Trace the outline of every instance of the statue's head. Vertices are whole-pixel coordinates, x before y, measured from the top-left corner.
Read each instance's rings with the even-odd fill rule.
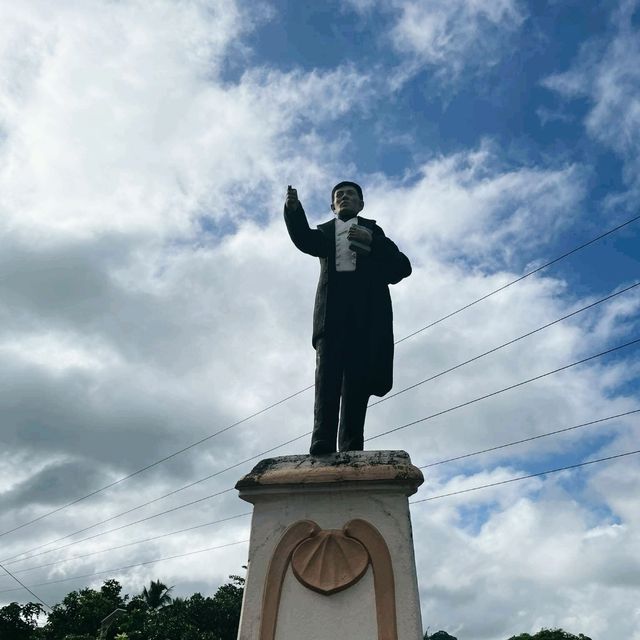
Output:
[[[332,193],[332,199],[331,208],[337,215],[344,214],[348,214],[355,215],[363,209],[364,205],[362,188],[357,183],[349,181],[343,181],[334,186]]]

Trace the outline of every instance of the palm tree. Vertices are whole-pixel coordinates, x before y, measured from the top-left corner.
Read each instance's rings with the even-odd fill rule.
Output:
[[[152,580],[148,589],[144,587],[141,595],[148,606],[152,609],[158,609],[171,603],[172,599],[169,594],[173,587],[168,587],[159,580]]]

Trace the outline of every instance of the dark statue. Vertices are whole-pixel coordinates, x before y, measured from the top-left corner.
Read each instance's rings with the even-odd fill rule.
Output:
[[[289,235],[298,249],[320,259],[321,270],[315,300],[312,341],[316,355],[314,426],[310,450],[311,455],[321,455],[335,452],[337,434],[339,451],[364,450],[364,422],[369,396],[384,396],[392,388],[394,342],[392,323],[392,308],[388,285],[397,283],[411,274],[411,265],[408,259],[374,221],[358,215],[364,206],[362,190],[356,183],[347,181],[333,187],[331,208],[337,217],[311,230],[295,189],[289,186],[284,209],[284,217]]]

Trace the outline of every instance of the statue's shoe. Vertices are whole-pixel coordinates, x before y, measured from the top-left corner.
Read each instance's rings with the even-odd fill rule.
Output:
[[[317,441],[312,443],[310,449],[310,455],[316,456],[329,455],[335,453],[336,451],[335,445],[330,443],[326,441]]]

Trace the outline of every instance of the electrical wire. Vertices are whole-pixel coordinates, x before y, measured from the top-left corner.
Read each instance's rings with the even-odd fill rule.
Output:
[[[370,441],[389,434],[443,415],[478,402],[514,389],[587,362],[630,346],[640,343],[640,339],[633,340],[580,360],[514,384],[465,402],[407,423],[390,429],[365,439],[365,442]]]
[[[392,394],[387,395],[379,400],[370,404],[369,408],[389,400],[417,387],[478,360],[535,334],[543,330],[581,313],[615,297],[640,286],[640,281],[631,285],[561,317],[544,325],[517,337],[480,354],[418,382],[404,388]]]
[[[92,552],[58,560],[44,564],[25,568],[13,571],[17,574],[23,573],[56,565],[62,563],[80,559],[128,547],[161,539],[182,533],[189,532],[201,528],[215,525],[243,517],[251,516],[253,512],[246,512],[240,514],[197,525],[139,540],[130,542],[116,546],[98,550]],[[66,545],[49,551],[56,551],[71,545]],[[14,564],[23,560],[16,560],[9,564]],[[42,554],[37,554],[29,558],[37,557]],[[87,538],[77,542],[85,541],[92,538]]]
[[[233,490],[233,486],[226,489],[180,505],[171,508],[135,521],[84,538],[58,547],[30,555],[25,558],[20,558],[19,556],[29,553],[60,540],[62,540],[93,527],[94,525],[85,528],[57,539],[33,548],[2,560],[2,561],[9,565],[24,561],[73,546],[77,544],[109,534],[150,520],[165,514],[171,513],[229,492]]]
[[[640,219],[640,215],[634,217],[619,225],[572,249],[515,279],[460,308],[430,323],[397,341],[396,345],[448,319],[490,297],[535,274],[562,260],[579,251],[627,226]]]
[[[484,449],[422,465],[419,469],[424,469],[465,459],[482,454],[529,442],[593,425],[639,413],[640,409],[635,409],[564,428],[559,429]],[[174,535],[191,531],[201,528],[214,525],[231,520],[251,515],[251,511],[240,514],[174,531],[108,548],[47,563],[14,571],[15,574],[28,572],[39,569],[108,552],[139,544],[153,541]],[[78,543],[94,537],[92,536],[76,542]],[[60,547],[49,551],[55,551],[65,547]],[[14,563],[23,561],[17,559]]]
[[[179,450],[143,467],[104,486],[37,517],[13,528],[0,533],[0,537],[7,535],[44,519],[67,508],[96,495],[169,460],[247,421],[299,395],[314,386],[311,385],[267,406],[260,410],[201,439]]]
[[[97,522],[78,530],[42,544],[10,557],[0,560],[9,564],[13,564],[18,556],[33,552],[49,545],[69,538],[114,520],[122,516],[154,503],[190,487],[212,478],[248,462],[259,458],[268,453],[302,438],[308,434],[303,434],[270,449],[259,453],[180,488]],[[75,544],[135,525],[171,512],[191,506],[232,491],[233,487],[226,489],[160,512],[135,521],[82,539],[44,552],[32,555],[19,561],[29,559],[53,551],[62,549]]]
[[[577,468],[638,454],[640,450],[632,451],[576,464],[570,465],[504,480],[472,487],[443,494],[436,495],[417,500],[411,501],[410,504],[415,504],[439,499],[462,494],[483,489],[502,485],[558,472]]]
[[[312,384],[289,395],[240,420],[233,423],[170,454],[93,491],[10,529],[0,533],[0,537],[7,535],[44,519],[67,508],[105,491],[200,445],[223,433],[228,431],[311,389],[314,385]],[[640,219],[640,215],[632,218],[623,223],[612,228],[587,241],[500,287],[491,291],[454,311],[397,340],[395,344],[399,344],[479,303],[515,284],[535,274],[629,225]]]
[[[21,586],[21,588],[27,591],[42,604],[47,608],[52,611],[52,607],[49,605],[36,594],[27,586],[24,584],[14,575],[1,564],[0,563],[0,567],[16,582]],[[11,591],[18,590],[19,589],[14,589]]]
[[[411,505],[443,498],[491,487],[498,486],[558,472],[577,468],[613,460],[640,453],[640,449],[611,456],[539,472],[497,482],[472,487],[454,492],[432,496],[410,502]],[[114,573],[159,562],[180,558],[249,542],[249,539],[234,542],[176,555],[161,558],[87,574],[69,577],[57,580],[43,582],[27,586],[20,583],[24,589],[28,590],[34,595],[29,589],[32,588],[92,577],[109,573]],[[2,589],[0,593],[6,593],[16,591],[20,589]]]
[[[142,562],[92,573],[64,578],[52,581],[43,582],[38,584],[30,585],[32,588],[61,583],[73,580],[88,578],[109,573],[114,573],[130,569],[160,562],[189,556],[229,547],[250,542],[246,539],[225,544],[165,557]],[[20,589],[2,589],[0,593],[6,593],[19,590]],[[26,590],[30,588],[20,583]],[[33,592],[29,591],[34,596]]]
[[[437,461],[420,466],[420,470],[460,460],[520,444],[601,423],[623,417],[640,413],[640,409],[635,409],[572,426],[559,429],[477,451]],[[251,515],[251,511],[240,514],[178,530],[104,549],[43,564],[14,571],[14,573],[23,573],[56,565],[62,563],[116,550],[127,547],[160,539],[174,535],[191,531],[200,528],[214,525],[231,520]],[[63,549],[70,545],[65,545],[29,557],[33,558],[43,554]],[[80,543],[98,536],[90,536],[71,544]],[[119,527],[97,535],[102,535],[121,529]],[[19,563],[25,560],[15,560],[7,564]]]
[[[636,409],[603,418],[572,426],[559,429],[518,440],[499,445],[473,452],[441,460],[423,465],[418,468],[424,469],[469,458],[475,456],[520,444],[530,442],[535,440],[597,424],[614,419],[631,415],[640,412],[640,409]]]
[[[417,387],[433,380],[513,344],[567,319],[612,299],[633,289],[640,286],[640,281],[606,296],[583,307],[543,325],[535,329],[447,369],[389,395],[368,406],[372,407],[389,400]],[[261,457],[277,449],[308,436],[312,432],[307,432],[303,434],[251,457],[198,479],[169,492],[88,526],[82,529],[43,544],[24,552],[29,553],[38,549],[55,543],[109,522],[190,488],[240,466],[250,461]],[[65,545],[56,549],[64,548],[69,545]],[[13,560],[14,557],[2,560]],[[137,520],[134,524],[141,522]]]
[[[595,359],[633,345],[639,343],[640,339],[636,339],[599,353],[520,382],[460,404],[400,426],[391,429],[364,440],[369,441],[388,434],[451,412],[461,408],[525,385],[529,383]],[[165,514],[184,508],[230,491],[234,488],[231,487],[222,491],[164,511],[152,515],[134,522],[126,524],[106,532],[95,534],[92,538],[96,538],[116,530],[120,530]],[[90,538],[72,542],[59,548],[46,551],[16,560],[16,562],[26,560],[85,541]],[[2,560],[2,562],[12,561],[20,556],[43,547],[56,541],[51,541],[31,549]],[[61,540],[72,536],[94,526],[92,525],[81,530],[74,532],[56,540]],[[299,439],[309,434],[304,434],[294,439]],[[279,445],[269,450],[270,451],[284,445]],[[265,452],[255,455],[260,458]]]

